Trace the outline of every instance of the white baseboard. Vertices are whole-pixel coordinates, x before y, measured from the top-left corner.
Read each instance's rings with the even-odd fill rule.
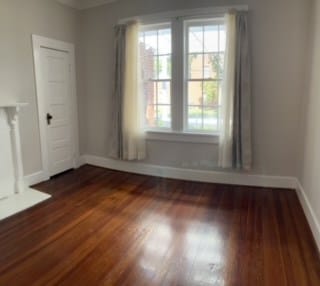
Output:
[[[76,160],[75,165],[76,169],[77,169],[86,164],[84,156],[81,156],[81,155],[77,157]]]
[[[30,187],[31,186],[47,180],[50,178],[48,177],[47,177],[44,171],[40,171],[29,175],[24,176],[25,185],[28,187]]]
[[[188,169],[154,165],[134,162],[127,162],[89,155],[84,155],[82,160],[86,163],[97,166],[122,171],[140,174],[162,177],[176,179],[195,181],[226,184],[252,186],[269,187],[295,189],[296,187],[296,179],[292,177],[269,176],[261,175],[238,173],[223,172],[200,170]]]
[[[310,202],[302,185],[297,178],[297,192],[299,199],[304,211],[316,242],[319,251],[320,253],[320,224],[317,218]]]
[[[29,187],[36,184],[46,181],[50,179],[50,177],[46,175],[47,174],[43,171],[40,171],[24,176],[24,179],[26,187]],[[78,168],[86,164],[84,156],[79,156],[76,161],[76,168]]]

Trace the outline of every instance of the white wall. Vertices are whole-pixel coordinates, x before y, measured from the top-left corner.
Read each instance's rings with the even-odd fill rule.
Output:
[[[320,218],[320,0],[314,0],[313,15],[313,24],[311,30],[311,40],[312,44],[310,53],[311,57],[310,62],[310,77],[307,85],[309,89],[303,96],[303,100],[305,104],[305,108],[303,114],[303,119],[302,130],[304,131],[302,135],[302,152],[300,162],[299,179],[306,196],[315,215],[314,219],[317,220],[318,226],[319,228]],[[317,230],[315,226],[313,229],[320,248],[320,229]]]
[[[81,26],[81,35],[80,56],[82,60],[79,75],[79,81],[81,141],[81,153],[107,157],[108,153],[108,141],[110,121],[113,66],[113,27],[119,19],[130,16],[162,12],[170,10],[233,4],[249,4],[250,12],[253,70],[253,126],[254,168],[253,173],[273,175],[296,176],[297,172],[300,129],[299,119],[301,107],[300,99],[305,87],[305,58],[304,54],[307,36],[310,0],[278,0],[258,1],[254,0],[234,1],[204,0],[200,1],[182,0],[120,0],[115,3],[81,12],[80,16]],[[216,165],[217,157],[217,145],[195,144],[148,141],[148,163],[181,167],[188,167],[206,169]]]
[[[76,38],[76,11],[59,4],[53,0],[0,0],[0,101],[17,100],[30,103],[27,107],[22,109],[20,126],[24,167],[24,174],[30,174],[36,172],[42,169],[41,162],[40,145],[34,75],[32,49],[31,34],[36,34],[57,39],[62,41],[75,42]]]

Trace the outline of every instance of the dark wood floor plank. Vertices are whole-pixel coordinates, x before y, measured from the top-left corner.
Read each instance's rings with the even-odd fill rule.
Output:
[[[304,254],[301,252],[300,239],[294,223],[294,220],[286,203],[287,197],[291,195],[283,192],[274,193],[275,197],[276,209],[276,216],[278,221],[279,229],[279,237],[282,248],[282,252],[285,257],[284,261],[285,265],[286,280],[288,281],[287,285],[297,285],[295,281],[299,280],[299,285],[310,285],[311,282],[309,281],[306,269],[303,265],[306,265],[304,259]],[[297,266],[297,271],[293,272],[292,271],[294,265]]]
[[[184,280],[181,281],[182,276],[178,273],[182,272],[187,273],[187,268],[193,259],[189,259],[190,253],[194,252],[193,247],[186,248],[185,236],[180,235],[187,231],[191,235],[194,227],[190,224],[191,219],[199,214],[200,203],[204,192],[203,187],[192,183],[185,183],[179,191],[181,191],[179,196],[180,200],[174,201],[168,215],[164,219],[164,223],[160,224],[158,228],[153,232],[151,237],[146,243],[144,253],[140,254],[141,260],[145,261],[144,264],[144,271],[148,271],[149,284],[164,284],[169,280],[171,285],[187,285]],[[127,277],[124,284],[129,286],[131,281],[137,277],[141,277],[141,268],[136,266]],[[167,226],[168,224],[175,227],[169,228]],[[178,255],[183,252],[183,256]],[[172,236],[175,238],[173,242]],[[156,275],[160,273],[162,275]]]
[[[29,254],[20,259],[20,264],[17,266],[22,269],[18,273],[29,273],[35,266],[38,271],[44,268],[52,269],[56,264],[60,262],[59,259],[64,259],[64,255],[71,253],[73,249],[79,245],[84,246],[84,242],[87,238],[96,239],[95,232],[99,230],[100,232],[103,226],[107,228],[107,222],[113,216],[108,214],[110,206],[110,201],[115,202],[109,196],[107,200],[103,200],[106,196],[105,190],[98,189],[91,195],[100,194],[100,198],[98,197],[92,204],[89,198],[87,201],[89,206],[80,213],[78,217],[60,228],[58,231],[54,231],[54,235],[50,236],[48,241],[44,239],[44,245],[37,246],[31,258]],[[124,204],[128,204],[131,198],[125,193],[120,192],[115,195],[121,195],[125,201],[120,201],[116,207],[122,208]],[[14,275],[15,272],[7,271],[6,275],[1,276],[5,282],[7,278],[10,280],[10,275]],[[40,246],[44,251],[38,251]],[[31,282],[27,281],[24,278],[24,283]],[[29,278],[34,280],[34,276]],[[111,185],[111,182],[105,181]],[[130,190],[126,190],[126,192],[130,192]]]
[[[99,202],[105,198],[105,193],[98,192],[94,191],[90,188],[84,188],[83,191],[89,191],[84,198],[83,204],[75,204],[73,203],[68,207],[66,212],[64,213],[59,206],[59,201],[57,201],[56,208],[65,214],[61,220],[59,214],[58,218],[53,223],[47,220],[47,224],[43,226],[40,230],[36,228],[34,231],[26,231],[30,236],[20,235],[16,233],[20,231],[20,228],[16,228],[17,232],[12,235],[12,239],[6,241],[0,244],[0,251],[12,256],[15,261],[26,257],[44,247],[51,242],[55,240],[66,232],[71,229],[84,219],[90,215],[90,211],[94,211],[95,206],[97,206],[96,202]],[[107,176],[100,179],[100,183],[95,185],[95,188],[101,187],[105,184],[112,186],[112,180],[115,180],[114,183],[119,180],[119,176],[124,177],[118,173],[113,176]],[[1,261],[6,259],[7,265],[10,260],[8,256],[2,254]],[[41,218],[52,217],[51,213],[42,214]],[[0,268],[0,274],[4,267],[9,267],[2,262]],[[13,252],[5,252],[5,249],[11,249]],[[28,251],[23,251],[26,247]],[[92,200],[92,207],[90,204]],[[51,232],[54,235],[50,235]]]
[[[285,267],[284,263],[283,250],[280,241],[279,235],[279,231],[276,214],[275,198],[272,190],[265,193],[265,204],[263,207],[263,216],[262,220],[263,226],[263,240],[264,262],[264,271],[265,285],[288,285],[288,282],[286,278]]]
[[[110,272],[108,271],[104,276],[100,283],[104,285],[126,285],[130,279],[130,273],[135,279],[137,285],[144,285],[145,283],[141,277],[136,271],[136,268],[140,266],[134,263],[138,260],[141,261],[143,266],[143,261],[146,250],[150,244],[154,237],[157,239],[153,245],[155,253],[159,249],[163,249],[163,246],[168,247],[165,243],[164,238],[159,235],[163,234],[163,226],[166,225],[163,221],[164,217],[173,209],[175,209],[177,203],[179,203],[178,198],[180,198],[181,190],[176,188],[176,183],[172,190],[169,188],[165,190],[166,193],[172,191],[173,197],[169,193],[169,196],[166,195],[167,200],[161,202],[160,207],[159,206],[159,202],[157,202],[158,207],[153,210],[152,213],[142,218],[139,215],[139,220],[134,219],[135,223],[140,224],[148,231],[142,240],[131,246],[127,251],[127,256],[115,257],[115,259],[119,262],[113,266]],[[142,271],[144,271],[145,267],[141,267]],[[148,276],[150,282],[150,273]],[[151,198],[147,196],[149,200]]]
[[[188,280],[186,285],[190,285],[202,283],[204,285],[208,285],[208,283],[212,285],[218,284],[224,276],[223,271],[224,267],[223,266],[224,262],[222,257],[227,248],[225,241],[221,239],[220,231],[223,231],[224,222],[228,221],[228,210],[225,209],[225,203],[228,202],[227,196],[225,195],[227,191],[223,186],[216,187],[209,186],[206,190],[206,205],[203,206],[203,216],[199,216],[199,221],[194,223],[199,224],[198,229],[195,229],[191,232],[192,236],[192,245],[199,246],[193,250],[194,259],[192,267],[187,274]]]
[[[250,236],[248,239],[248,246],[249,250],[246,255],[247,255],[247,261],[243,261],[241,258],[241,266],[247,273],[247,277],[246,281],[248,286],[266,285],[264,276],[264,272],[263,241],[263,237],[262,210],[264,202],[262,201],[259,193],[251,189],[251,197],[252,195],[249,205],[249,211],[247,227]]]
[[[312,281],[320,280],[320,264],[319,253],[317,249],[316,244],[309,226],[304,222],[306,222],[306,218],[302,208],[299,202],[296,194],[291,194],[287,199],[282,196],[282,203],[287,209],[293,221],[293,228],[295,231],[294,236],[297,241],[298,246],[299,244],[300,256],[304,266],[306,278],[309,284],[312,284]]]
[[[7,235],[12,235],[11,230],[15,231],[18,227],[25,229],[24,234],[27,229],[31,229],[29,223],[34,222],[39,228],[39,223],[43,222],[43,216],[38,214],[40,212],[46,214],[46,212],[53,214],[48,219],[56,219],[57,217],[53,212],[61,213],[61,205],[69,203],[73,203],[72,199],[80,200],[81,197],[78,191],[83,190],[86,184],[91,179],[95,179],[99,180],[101,176],[106,176],[106,171],[101,168],[93,168],[90,166],[85,166],[76,172],[67,174],[69,176],[62,176],[42,184],[35,186],[36,189],[45,191],[47,193],[54,194],[54,200],[59,197],[58,193],[62,190],[69,193],[69,197],[63,197],[59,200],[60,206],[58,207],[54,204],[52,204],[52,200],[42,203],[40,208],[37,206],[25,211],[5,220],[1,221],[0,230],[0,239]],[[72,197],[72,191],[77,193]],[[41,186],[47,186],[44,190]],[[39,212],[34,211],[36,208]],[[65,182],[63,186],[63,181]]]
[[[96,246],[72,271],[63,277],[63,281],[59,281],[59,285],[73,285],[72,278],[79,279],[79,276],[83,277],[82,281],[86,281],[87,278],[92,279],[87,283],[92,284],[97,284],[104,271],[100,271],[95,277],[87,277],[85,274],[85,270],[96,264],[102,268],[111,270],[112,264],[114,261],[112,255],[119,255],[119,259],[131,244],[128,244],[128,237],[130,237],[132,244],[145,236],[148,230],[137,223],[134,223],[134,220],[139,218],[142,219],[148,211],[154,209],[156,204],[150,197],[143,196],[143,192],[148,191],[152,193],[155,190],[148,180],[147,183],[142,187],[143,191],[137,190],[132,194],[133,199],[133,203],[124,205],[121,209],[119,207],[114,213],[114,217],[108,224],[108,231],[102,231],[100,237],[101,241]],[[137,213],[136,208],[139,208],[141,211]],[[115,252],[115,249],[119,249],[119,252]],[[106,255],[101,256],[102,252]]]
[[[0,285],[69,285],[186,285],[285,286],[320,285],[320,259],[314,240],[296,193],[291,190],[283,190],[209,184],[157,178],[114,171],[86,165],[75,171],[67,172],[35,187],[54,196],[48,201],[0,222]]]
[[[37,281],[41,281],[40,285],[63,285],[64,281],[67,281],[66,277],[69,276],[69,273],[75,270],[79,270],[82,262],[93,252],[97,251],[100,257],[103,252],[97,250],[101,246],[107,246],[109,250],[114,250],[115,245],[113,243],[117,237],[130,223],[126,216],[122,224],[119,224],[119,216],[122,216],[123,209],[131,210],[137,207],[138,205],[142,208],[147,207],[148,202],[140,200],[138,195],[134,193],[134,188],[130,193],[125,196],[118,196],[117,200],[112,207],[106,205],[107,208],[100,206],[99,209],[99,213],[105,220],[109,220],[103,224],[103,226],[96,229],[91,229],[92,237],[89,236],[68,255],[68,260],[54,266],[46,276],[48,276]],[[77,279],[81,279],[82,282],[85,282],[87,277],[85,269],[77,274]],[[138,229],[131,226],[130,237],[133,239],[138,234]],[[89,286],[94,284],[88,282]],[[139,186],[144,187],[145,183]],[[79,226],[83,228],[85,226],[81,225]],[[71,243],[73,243],[71,237],[70,239]],[[109,248],[111,244],[113,248]],[[102,267],[106,265],[101,265]]]

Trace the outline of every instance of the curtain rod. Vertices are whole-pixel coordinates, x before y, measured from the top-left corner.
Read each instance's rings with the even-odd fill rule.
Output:
[[[163,20],[171,20],[177,18],[181,18],[195,16],[220,16],[225,13],[232,9],[240,11],[249,11],[249,5],[233,5],[231,6],[220,6],[212,7],[214,6],[203,8],[199,8],[183,10],[177,10],[146,15],[135,16],[127,18],[124,18],[118,21],[118,24],[125,24],[131,21],[135,21],[148,22]]]

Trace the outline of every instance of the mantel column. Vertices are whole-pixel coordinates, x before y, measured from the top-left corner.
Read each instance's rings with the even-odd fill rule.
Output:
[[[19,129],[19,123],[18,118],[19,106],[16,106],[12,107],[8,107],[6,108],[8,116],[8,119],[11,130],[11,136],[12,148],[15,178],[15,193],[20,193],[24,191],[24,182],[23,171],[22,158],[21,145]]]

